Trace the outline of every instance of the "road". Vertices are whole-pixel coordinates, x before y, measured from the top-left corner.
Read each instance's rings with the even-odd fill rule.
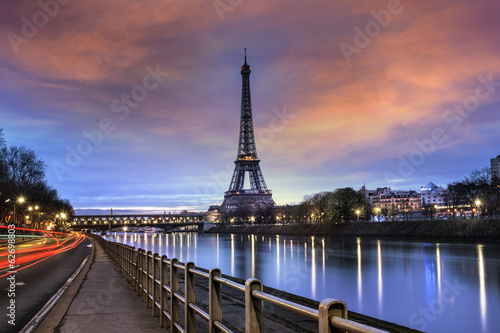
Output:
[[[78,235],[60,235],[56,237],[52,235],[44,235],[43,237],[16,245],[16,273],[8,275],[8,269],[6,265],[7,260],[5,244],[0,249],[0,293],[0,333],[19,332],[66,282],[90,253],[89,240],[83,239]],[[14,321],[9,317],[9,313],[15,313]],[[15,286],[9,282],[15,282]]]

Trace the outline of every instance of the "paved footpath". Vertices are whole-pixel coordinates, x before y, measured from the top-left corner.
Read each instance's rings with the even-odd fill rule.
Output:
[[[166,332],[165,328],[159,329],[159,318],[151,316],[151,309],[146,309],[145,304],[118,270],[116,266],[98,243],[94,241],[94,260],[89,260],[89,264],[79,275],[54,308],[36,331],[45,333],[62,332],[78,333],[82,332]]]

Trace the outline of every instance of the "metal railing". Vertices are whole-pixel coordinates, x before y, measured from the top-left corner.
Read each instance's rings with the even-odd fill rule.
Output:
[[[234,332],[222,323],[222,286],[226,286],[236,291],[244,294],[245,310],[245,333],[257,333],[264,332],[264,302],[317,321],[318,325],[318,332],[324,333],[331,332],[351,332],[355,333],[374,332],[386,332],[348,319],[348,313],[346,304],[339,300],[328,298],[320,302],[317,309],[308,307],[264,292],[262,282],[255,278],[247,279],[244,285],[222,277],[220,269],[215,268],[205,272],[196,268],[193,262],[181,263],[175,258],[170,259],[152,252],[119,243],[107,241],[101,237],[92,235],[101,245],[142,298],[148,308],[152,310],[152,316],[159,317],[160,327],[170,327],[170,332],[195,332],[195,316],[198,315],[207,321],[210,333],[223,332]],[[208,310],[195,301],[195,280],[196,276],[208,279]],[[184,323],[180,322],[181,302],[183,306]],[[182,277],[184,286],[183,290],[179,287]]]

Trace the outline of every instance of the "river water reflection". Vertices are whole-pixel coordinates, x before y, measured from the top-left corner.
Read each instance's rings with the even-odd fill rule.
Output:
[[[265,285],[319,301],[327,297],[339,299],[345,302],[350,310],[428,332],[500,332],[500,243],[442,243],[365,238],[297,237],[285,236],[194,234],[196,233],[153,234],[113,233],[105,239],[127,244],[186,262],[191,261],[197,266],[208,269],[218,267],[225,274],[245,279],[252,277],[260,279]]]

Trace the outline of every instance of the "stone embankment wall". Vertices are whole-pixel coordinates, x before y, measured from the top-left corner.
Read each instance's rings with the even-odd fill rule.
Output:
[[[425,221],[383,222],[379,223],[375,222],[358,222],[337,224],[325,223],[312,224],[278,225],[232,226],[221,226],[211,229],[209,233],[228,233],[261,234],[304,235],[360,236],[388,237],[409,238],[420,238],[431,239],[435,238],[446,239],[455,239],[460,240],[467,239],[500,240],[500,220],[433,220]]]

